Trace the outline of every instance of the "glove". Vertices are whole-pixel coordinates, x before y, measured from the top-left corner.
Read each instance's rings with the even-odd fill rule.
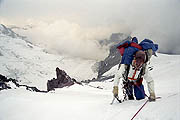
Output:
[[[150,93],[150,94],[149,98],[148,98],[150,102],[155,101],[156,100],[155,93]]]
[[[114,86],[113,89],[113,93],[114,97],[117,97],[118,95],[118,86]]]

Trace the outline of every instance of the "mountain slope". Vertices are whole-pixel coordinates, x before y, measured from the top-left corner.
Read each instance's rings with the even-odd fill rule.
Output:
[[[0,92],[0,114],[1,112],[0,119],[3,120],[24,120],[22,119],[30,120],[32,119],[37,120],[42,119],[47,120],[51,119],[56,120],[85,120],[83,119],[90,120],[117,120],[121,119],[126,120],[130,120],[137,111],[144,103],[147,100],[133,101],[127,101],[121,104],[116,102],[112,105],[108,104],[112,101],[112,86],[113,82],[107,81],[102,82],[94,82],[89,84],[95,86],[100,86],[104,89],[99,89],[90,87],[86,85],[82,86],[78,85],[73,86],[68,88],[58,89],[54,92],[46,93],[47,94],[41,93],[30,92],[23,89],[16,89],[8,90]],[[158,54],[158,58],[153,58],[151,63],[154,67],[151,73],[155,81],[155,85],[156,95],[163,97],[155,102],[147,103],[146,105],[135,118],[134,120],[180,120],[180,90],[179,92],[180,84],[179,80],[180,76],[179,74],[180,68],[180,55],[170,55]],[[111,69],[108,73],[113,73],[115,69]],[[147,88],[146,85],[144,82],[145,88]],[[147,89],[146,90],[148,95]]]
[[[24,84],[33,85],[31,86],[36,86],[41,89],[46,89],[46,85],[47,81],[55,77],[55,70],[57,66],[61,69],[65,70],[70,76],[74,78],[78,81],[89,79],[90,79],[97,76],[96,75],[91,68],[91,66],[97,61],[91,60],[87,60],[79,58],[76,58],[68,56],[63,56],[52,54],[47,53],[44,49],[38,47],[26,41],[19,37],[11,37],[16,35],[16,33],[15,33],[11,31],[11,32],[10,36],[6,34],[4,33],[6,32],[0,32],[0,69],[0,73],[8,77],[10,77],[16,79]],[[4,26],[0,25],[1,27],[0,31],[10,31],[10,29],[6,28],[5,30]]]
[[[110,79],[103,82],[90,82],[89,84],[75,85],[46,93],[40,93],[27,91],[25,88],[15,88],[13,89],[0,91],[0,120],[38,120],[40,119],[47,120],[51,119],[56,120],[95,120],[130,120],[137,111],[144,103],[147,100],[133,101],[126,101],[120,105],[116,100],[113,105],[109,105],[112,100],[112,93],[113,79]],[[65,70],[70,76],[80,81],[96,76],[91,68],[95,61],[89,60],[85,60],[78,58],[74,58],[67,56],[60,56],[47,53],[43,49],[33,45],[19,38],[14,38],[3,33],[0,33],[0,73],[9,77],[17,79],[22,83],[36,86],[42,89],[46,89],[47,80],[55,77],[55,68],[58,67]],[[147,103],[140,113],[136,116],[135,120],[179,120],[180,118],[180,80],[180,55],[176,55],[158,54],[158,57],[153,57],[151,62],[153,69],[151,72],[153,79],[154,77],[156,95],[163,97],[155,102]],[[102,75],[107,77],[114,75],[117,69],[118,65],[116,65]],[[146,83],[144,82],[146,94],[148,95]]]

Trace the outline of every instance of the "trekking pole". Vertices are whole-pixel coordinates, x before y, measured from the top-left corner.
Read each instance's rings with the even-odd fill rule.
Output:
[[[120,103],[122,103],[122,102],[119,98],[118,96],[114,96],[112,102],[110,104],[112,105],[113,104],[115,99]]]
[[[119,98],[120,97],[116,96],[115,97],[119,103],[123,103],[122,102]]]
[[[113,99],[111,103],[110,104],[112,105],[114,103],[115,97],[113,97]]]

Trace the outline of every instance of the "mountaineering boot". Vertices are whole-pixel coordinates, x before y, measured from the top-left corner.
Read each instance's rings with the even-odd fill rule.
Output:
[[[150,94],[149,99],[150,102],[153,101],[157,100],[156,99],[156,98],[154,90],[154,81],[150,81],[149,83],[148,81],[147,87],[148,85],[148,90]]]
[[[128,95],[128,99],[130,100],[134,100],[134,96],[132,95]]]

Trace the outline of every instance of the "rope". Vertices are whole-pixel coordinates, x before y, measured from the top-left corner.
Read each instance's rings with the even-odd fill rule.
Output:
[[[142,92],[142,89],[136,84],[135,84],[138,88],[145,96],[149,98],[148,95],[147,96],[143,90]]]
[[[136,116],[147,103],[149,100],[145,100],[147,101],[142,105],[144,106],[141,106],[141,107],[131,119],[132,120],[136,117]]]
[[[150,99],[146,100],[146,101],[141,107],[135,114],[132,118],[131,120],[133,120],[136,116],[147,103],[149,100]],[[144,95],[149,98],[145,93],[143,90],[142,92],[142,90],[139,86],[135,84]]]

